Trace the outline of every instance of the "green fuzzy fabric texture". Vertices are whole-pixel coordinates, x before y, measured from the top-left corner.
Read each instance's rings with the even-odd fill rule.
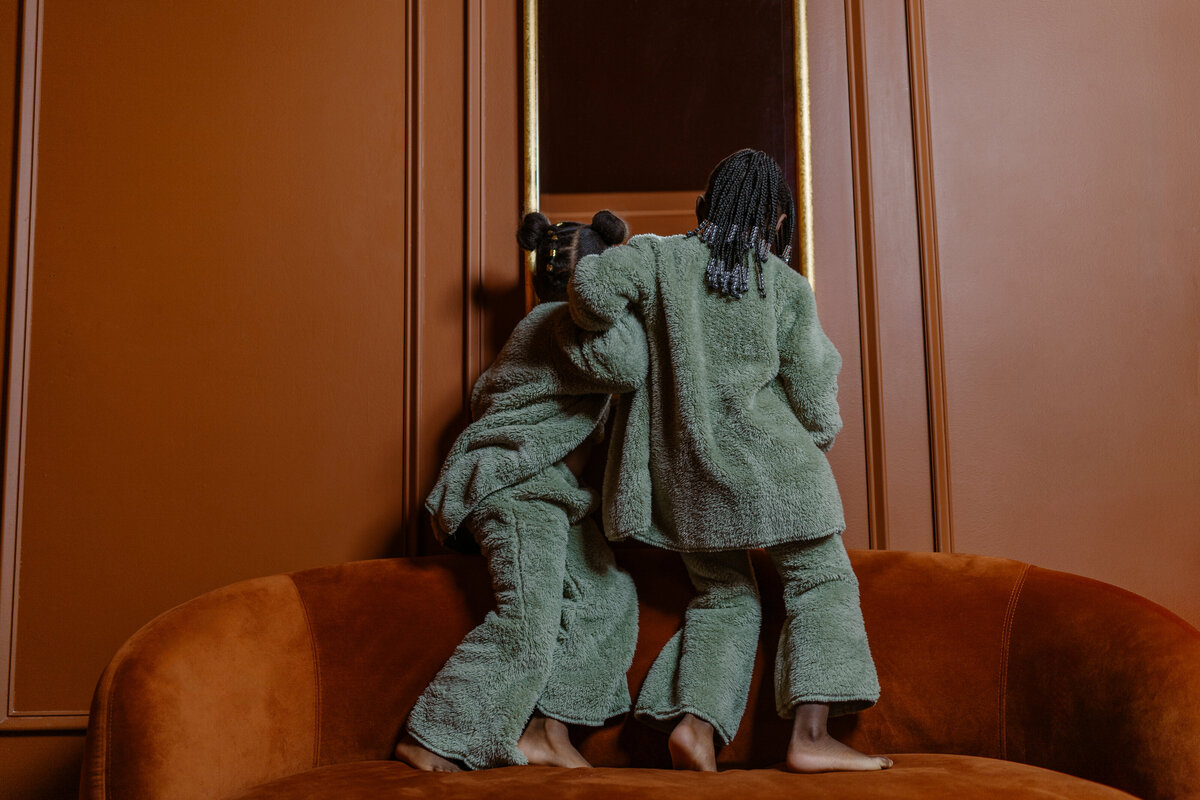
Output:
[[[535,709],[562,722],[597,726],[631,707],[626,675],[632,661],[637,635],[637,598],[632,578],[617,567],[605,537],[587,515],[594,507],[594,493],[580,486],[565,465],[555,464],[526,481],[493,493],[478,504],[465,522],[488,561],[497,605],[463,641],[415,703],[407,722],[408,732],[427,749],[476,769],[528,763],[516,744]]]
[[[634,714],[646,723],[669,731],[683,714],[690,713],[712,724],[719,740],[727,745],[737,732],[746,705],[761,623],[761,607],[756,580],[746,550],[708,553],[681,554],[697,593],[686,610],[683,626],[661,650],[640,690]],[[861,614],[858,585],[839,534],[816,539],[778,545],[767,549],[784,583],[785,624],[781,632],[775,662],[775,694],[778,714],[789,719],[799,703],[828,703],[831,717],[856,712],[873,705],[881,693]]]
[[[494,363],[477,381],[471,397],[472,423],[459,435],[446,459],[437,482],[426,502],[441,541],[455,534],[470,513],[493,492],[522,482],[561,460],[587,437],[604,418],[611,394],[641,387],[647,373],[645,334],[637,320],[629,319],[600,333],[583,332],[573,324],[565,302],[539,304],[516,327]]]
[[[635,319],[643,324],[648,344],[649,371],[643,387],[619,398],[603,493],[605,531],[611,539],[633,538],[666,549],[697,551],[753,548],[838,534],[845,528],[841,499],[825,454],[841,427],[836,388],[842,358],[819,325],[814,296],[806,280],[772,254],[762,266],[766,298],[752,290],[738,301],[710,291],[702,280],[710,249],[696,237],[644,235],[580,261],[568,287],[571,315],[582,328],[595,332],[616,331]]]

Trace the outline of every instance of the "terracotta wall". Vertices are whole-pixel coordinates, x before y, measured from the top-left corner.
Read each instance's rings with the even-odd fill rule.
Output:
[[[0,2],[0,84],[12,87],[0,126],[12,158],[11,312],[0,628],[0,675],[13,678],[0,726],[0,787],[16,798],[64,797],[75,779],[86,698],[102,665],[125,637],[155,613],[209,588],[250,576],[355,558],[433,550],[416,509],[463,420],[466,392],[522,311],[520,259],[512,237],[520,198],[518,16],[516,0],[243,3],[71,2]],[[1036,2],[1032,0],[809,0],[815,163],[817,287],[823,322],[845,358],[840,397],[847,426],[831,456],[846,503],[850,545],[990,553],[1094,576],[1140,592],[1200,624],[1200,492],[1200,305],[1196,129],[1199,8],[1187,0]]]
[[[1200,121],[1199,55],[1192,44],[1200,32],[1200,7],[1186,0],[1155,0],[1145,3],[952,0],[831,0],[846,20],[857,232],[870,521],[892,547],[949,549],[1011,557],[1102,579],[1141,593],[1199,624],[1200,487],[1200,236],[1193,221],[1200,215],[1200,153],[1193,133]]]
[[[10,249],[10,347],[0,614],[0,795],[61,798],[77,776],[83,713],[100,670],[123,640],[155,614],[208,589],[240,579],[321,564],[420,551],[418,504],[461,417],[467,387],[521,313],[521,264],[511,230],[518,213],[518,10],[515,2],[215,2],[115,2],[95,4],[32,0],[0,7],[0,77],[10,89],[0,130],[11,139],[15,240]]]

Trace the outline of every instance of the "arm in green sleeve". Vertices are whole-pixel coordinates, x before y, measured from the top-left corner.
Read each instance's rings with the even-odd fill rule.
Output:
[[[654,268],[654,253],[651,244],[643,238],[635,237],[628,244],[610,248],[602,253],[588,256],[580,260],[568,284],[568,298],[571,316],[578,325],[586,330],[601,331],[609,329],[623,315],[632,313],[631,308],[639,308],[647,301]]]
[[[841,365],[840,355],[821,327],[818,319],[815,300],[807,280],[789,270],[785,279],[786,287],[781,287],[782,306],[779,317],[780,380],[789,403],[798,419],[812,435],[815,443],[822,452],[828,452],[842,426],[837,400],[837,378]]]
[[[631,313],[620,317],[611,328],[601,333],[582,330],[570,323],[559,333],[562,361],[558,366],[559,375],[568,389],[577,387],[582,391],[596,391],[606,393],[622,393],[635,390],[643,384],[648,370],[648,353],[645,332],[638,318]]]

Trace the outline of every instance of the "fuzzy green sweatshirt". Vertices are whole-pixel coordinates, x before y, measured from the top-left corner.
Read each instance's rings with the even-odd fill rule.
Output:
[[[806,280],[772,254],[763,266],[766,297],[760,297],[755,282],[740,300],[720,296],[706,287],[704,277],[710,249],[695,237],[641,235],[620,246],[580,260],[569,286],[570,314],[583,329],[603,332],[637,319],[645,326],[650,367],[644,388],[619,398],[604,485],[604,528],[611,539],[633,538],[667,549],[694,551],[760,547],[828,535],[845,529],[841,498],[825,454],[842,426],[836,398],[840,356],[819,325],[814,296]]]
[[[473,509],[492,493],[526,480],[559,461],[589,436],[606,414],[611,393],[632,391],[643,384],[647,369],[645,334],[636,320],[628,320],[599,333],[586,332],[573,325],[565,302],[549,302],[538,305],[516,326],[494,363],[478,378],[471,396],[473,422],[460,434],[446,458],[436,484],[426,502],[440,540],[453,536]]]

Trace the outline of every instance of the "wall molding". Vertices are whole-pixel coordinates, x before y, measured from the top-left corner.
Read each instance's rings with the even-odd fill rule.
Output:
[[[905,0],[916,194],[918,239],[922,293],[923,331],[925,350],[933,508],[934,546],[937,552],[954,552],[949,445],[948,404],[946,388],[936,210],[924,17],[924,0]]]
[[[464,123],[466,131],[464,151],[465,182],[464,193],[465,208],[463,278],[463,352],[462,361],[463,407],[469,409],[471,392],[475,379],[483,370],[484,308],[475,300],[473,288],[482,286],[484,278],[485,244],[483,210],[483,192],[485,184],[484,135],[485,124],[483,98],[484,84],[484,38],[486,7],[482,0],[467,0],[466,15],[466,67]]]
[[[15,707],[15,660],[19,598],[22,500],[26,443],[26,422],[37,179],[39,94],[41,82],[42,27],[44,16],[44,0],[30,0],[22,5],[18,111],[15,162],[16,186],[12,225],[11,274],[7,367],[2,543],[0,547],[0,663],[3,674],[0,730],[68,731],[86,728],[87,711],[50,709],[18,712]]]
[[[413,267],[419,263],[420,247],[418,208],[420,208],[422,143],[420,135],[421,77],[418,72],[421,36],[420,0],[406,0],[405,51],[406,60],[405,121],[404,254],[403,266],[405,277],[402,304],[404,339],[402,351],[403,387],[402,428],[404,432],[402,447],[402,507],[404,511],[404,552],[396,554],[404,556],[417,554],[420,546],[420,495],[418,461],[420,405],[420,365],[418,339],[420,333],[419,270]]]
[[[869,525],[869,544],[872,549],[889,549],[887,486],[878,284],[870,142],[866,40],[863,0],[845,0],[851,151],[858,282],[858,296],[864,417],[864,436]]]

